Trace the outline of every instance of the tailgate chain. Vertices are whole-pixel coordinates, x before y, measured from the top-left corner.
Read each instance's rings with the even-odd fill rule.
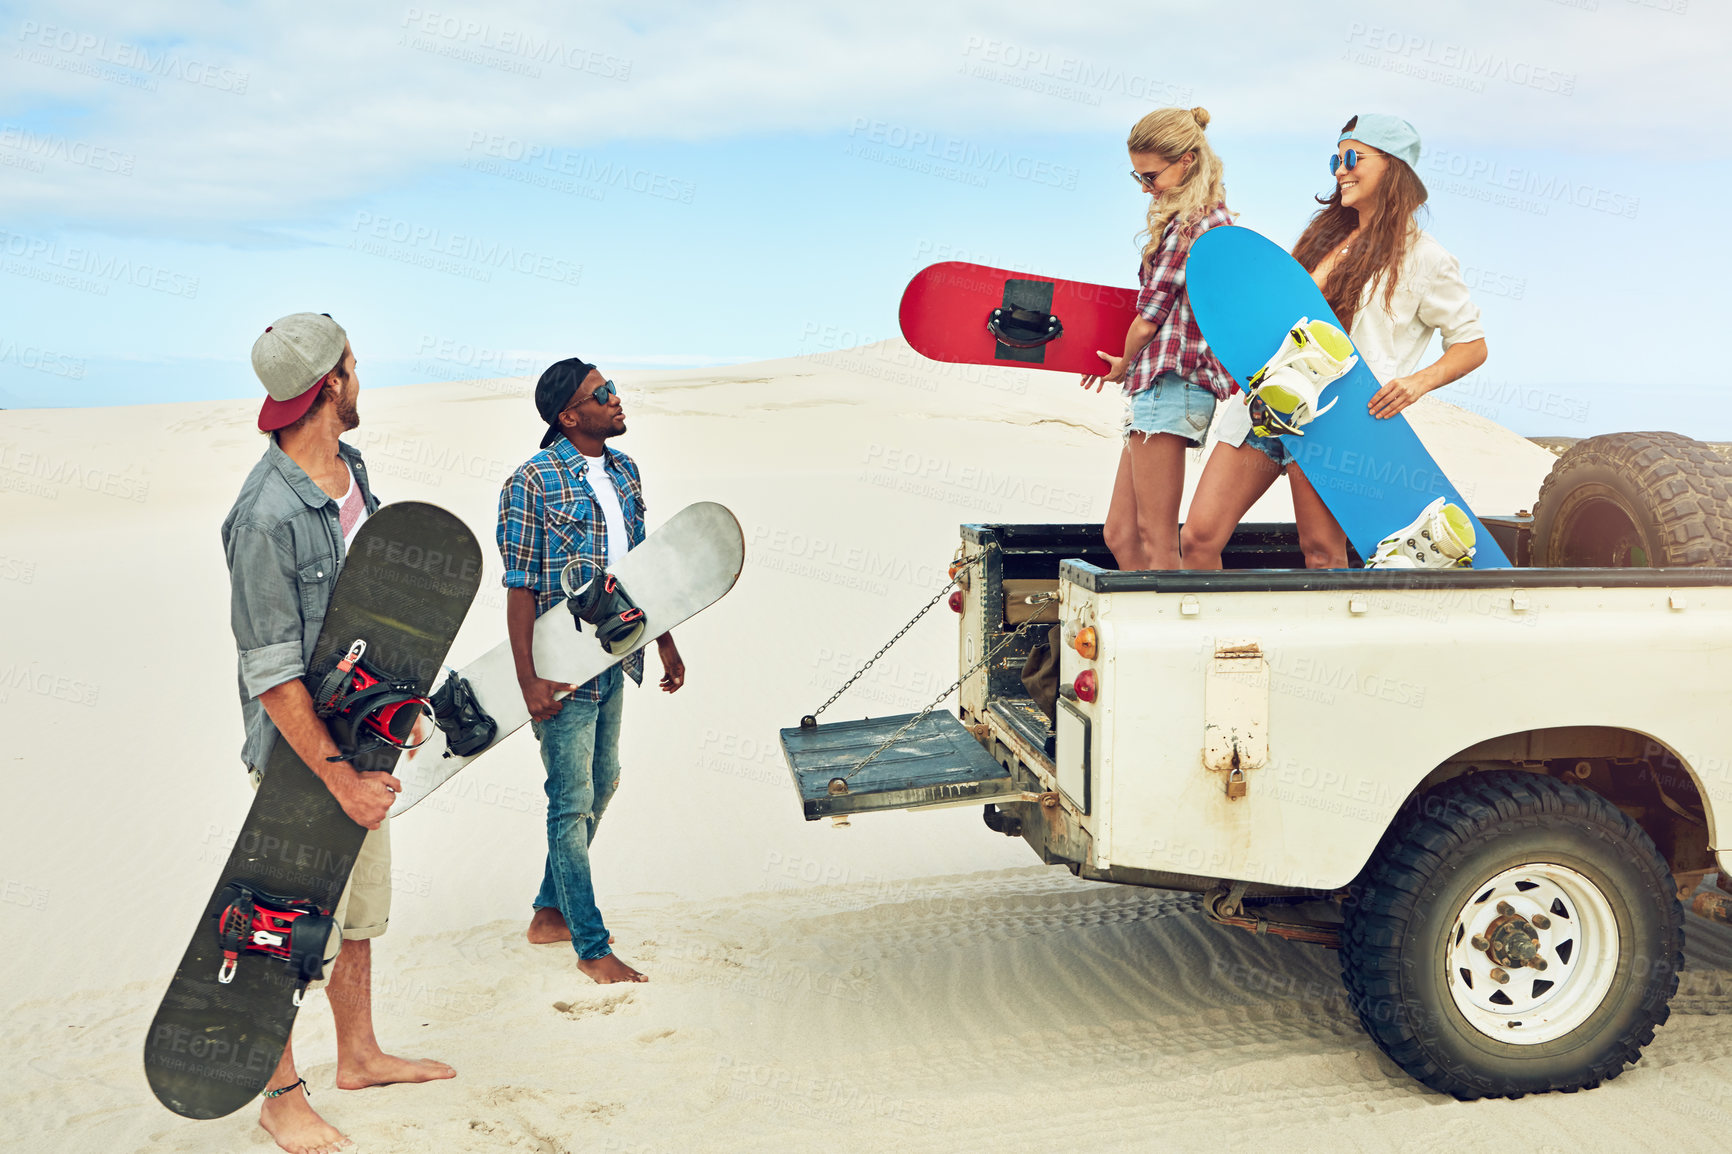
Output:
[[[916,714],[906,724],[879,743],[878,748],[867,754],[851,769],[836,778],[831,778],[831,790],[835,790],[836,783],[843,783],[842,792],[847,792],[845,785],[850,778],[870,764],[874,759],[901,740],[902,736],[919,724],[950,695],[960,688],[964,681],[986,668],[988,662],[1005,650],[1005,646],[1021,636],[1041,618],[1041,610],[1058,599],[1058,593],[1044,593],[1029,598],[1029,605],[1034,606],[1034,612],[1029,613],[1029,619],[1008,632],[977,661],[972,665],[945,690],[932,700],[932,703]],[[800,729],[810,729],[818,725],[818,714],[830,708],[831,703],[835,702],[850,685],[855,683],[871,666],[879,658],[907,632],[914,627],[914,622],[921,619],[947,592],[957,582],[953,577],[943,589],[939,589],[939,595],[931,600],[904,626],[877,652],[872,655],[865,664],[859,667],[859,671],[842,684],[842,688],[830,694],[830,700],[800,719]],[[987,553],[981,552],[963,559],[963,565],[975,565]]]
[[[824,703],[811,713],[801,718],[800,728],[807,729],[815,727],[817,717],[846,692],[855,682],[929,611],[957,585],[956,577],[952,576],[933,598],[923,607],[837,690]],[[977,564],[985,557],[985,549],[980,553],[958,559],[959,573]]]
[[[979,662],[967,670],[932,702],[852,768],[836,780],[847,781],[922,721],[968,678],[981,669],[1010,643],[1038,621],[1041,609],[1047,604],[1059,600],[1057,594],[1044,594],[1028,598],[1035,610],[1025,622],[1003,638],[986,653]]]

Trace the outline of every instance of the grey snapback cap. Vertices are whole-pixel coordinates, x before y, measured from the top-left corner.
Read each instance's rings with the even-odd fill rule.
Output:
[[[286,402],[301,396],[339,364],[348,340],[345,330],[327,315],[315,313],[296,313],[278,319],[259,336],[251,351],[253,369],[273,401]]]

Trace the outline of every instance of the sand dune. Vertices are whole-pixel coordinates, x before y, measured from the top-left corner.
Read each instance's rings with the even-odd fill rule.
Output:
[[[457,1064],[456,1082],[344,1094],[334,1089],[330,1015],[314,1004],[296,1044],[319,1107],[370,1151],[1155,1149],[1159,1148],[1506,1149],[1511,1128],[1533,1149],[1716,1148],[1732,1116],[1731,938],[1696,921],[1676,1013],[1641,1065],[1594,1094],[1464,1106],[1421,1089],[1380,1056],[1346,1011],[1332,954],[1213,927],[1189,897],[1081,883],[982,827],[976,810],[859,819],[845,832],[801,821],[774,734],[819,703],[941,585],[960,521],[1099,521],[1111,485],[1120,403],[1051,374],[935,366],[888,342],[802,358],[702,371],[620,373],[631,431],[618,443],[643,466],[652,526],[692,500],[721,500],[736,511],[747,534],[747,571],[728,599],[678,632],[690,679],[680,695],[634,692],[627,703],[624,783],[597,842],[597,884],[621,953],[654,979],[630,991],[589,985],[562,947],[529,948],[520,938],[543,855],[540,771],[532,738],[520,734],[396,825],[394,926],[377,947],[377,1017],[387,1046]],[[138,1063],[144,1028],[251,797],[237,760],[241,734],[218,524],[261,446],[251,402],[0,413],[0,718],[9,820],[0,852],[0,933],[8,944],[0,1092],[15,1150],[268,1150],[249,1110],[217,1122],[186,1123],[153,1102]],[[439,502],[490,541],[498,486],[539,437],[527,381],[446,382],[362,393],[361,446],[383,497]],[[1552,455],[1480,418],[1429,398],[1413,414],[1423,437],[1483,513],[1528,508]],[[940,609],[828,715],[885,714],[920,707],[955,677],[953,624]],[[503,636],[497,555],[490,550],[489,578],[452,654],[458,664]],[[1252,515],[1283,520],[1290,509],[1279,486]]]

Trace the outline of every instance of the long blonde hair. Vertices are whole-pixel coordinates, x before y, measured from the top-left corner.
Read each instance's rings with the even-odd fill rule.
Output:
[[[1170,164],[1192,152],[1195,159],[1178,185],[1151,198],[1144,232],[1139,234],[1145,264],[1162,244],[1169,223],[1176,218],[1181,222],[1181,248],[1189,246],[1189,230],[1216,205],[1224,201],[1223,165],[1206,140],[1205,130],[1212,118],[1206,109],[1199,107],[1189,109],[1161,108],[1147,114],[1134,125],[1127,141],[1128,151],[1152,153]]]

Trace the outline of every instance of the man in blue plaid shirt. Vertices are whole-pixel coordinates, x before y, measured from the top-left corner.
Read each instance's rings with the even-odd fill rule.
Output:
[[[618,748],[625,675],[641,685],[643,662],[641,650],[584,685],[572,685],[540,678],[534,667],[532,642],[535,619],[564,599],[559,576],[569,562],[579,561],[581,586],[644,539],[644,505],[638,468],[628,456],[607,446],[608,439],[626,432],[623,408],[614,385],[593,366],[572,357],[552,365],[538,380],[535,404],[547,428],[538,451],[508,479],[501,493],[497,536],[504,563],[508,629],[518,676],[546,773],[548,852],[528,937],[536,945],[571,940],[581,970],[598,983],[648,980],[612,953],[611,940],[595,901],[588,851],[596,828],[619,782]],[[670,633],[656,639],[663,670],[660,687],[671,694],[684,684],[684,667]]]

